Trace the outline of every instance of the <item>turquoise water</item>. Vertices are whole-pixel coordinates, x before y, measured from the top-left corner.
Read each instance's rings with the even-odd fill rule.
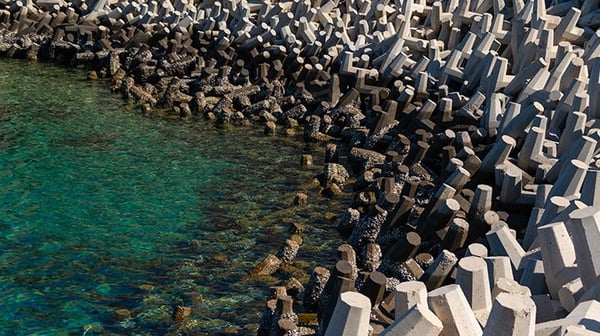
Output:
[[[106,83],[85,81],[83,72],[39,64],[0,60],[0,335],[159,335],[177,331],[182,334],[216,334],[229,327],[246,334],[260,318],[270,283],[242,280],[248,271],[267,253],[275,253],[288,236],[289,222],[298,222],[306,226],[308,233],[299,255],[299,268],[307,273],[316,265],[326,263],[334,246],[339,243],[333,223],[324,219],[325,200],[312,196],[311,207],[290,208],[292,195],[319,170],[299,167],[300,152],[308,150],[296,142],[280,138],[267,138],[254,128],[219,130],[204,122],[187,122],[145,116],[106,90]],[[173,307],[181,304],[193,307],[192,317],[184,326],[171,323]]]

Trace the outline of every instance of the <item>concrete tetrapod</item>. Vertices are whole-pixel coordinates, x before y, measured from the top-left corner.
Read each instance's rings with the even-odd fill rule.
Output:
[[[349,291],[341,294],[338,300],[324,336],[363,336],[368,335],[369,329],[369,320],[371,308],[371,303],[369,298],[359,293]]]
[[[456,284],[446,285],[432,291],[428,295],[428,303],[430,308],[442,322],[443,326],[442,335],[447,336],[475,336],[482,335],[482,330],[460,286]]]
[[[432,311],[428,309],[426,304],[422,304],[418,303],[399,317],[396,318],[394,322],[383,331],[379,336],[422,336],[427,335],[436,336],[440,334],[443,328],[443,324],[440,320]]]
[[[408,281],[400,284],[396,287],[395,298],[395,319],[398,320],[402,316],[416,304],[421,304],[427,306],[427,291],[426,287],[424,283],[419,281]]]
[[[529,296],[505,293],[500,293],[495,300],[485,328],[483,332],[483,336],[533,336],[535,331],[536,311],[536,307],[534,302]]]
[[[481,325],[486,325],[488,316],[492,307],[491,294],[488,272],[486,261],[479,257],[464,257],[458,263],[456,277],[456,283],[460,285],[477,319]]]
[[[587,290],[600,280],[600,244],[597,243],[600,241],[600,208],[596,207],[590,207],[573,211],[569,216],[570,220],[567,226],[571,228],[573,242],[579,271],[584,290]]]

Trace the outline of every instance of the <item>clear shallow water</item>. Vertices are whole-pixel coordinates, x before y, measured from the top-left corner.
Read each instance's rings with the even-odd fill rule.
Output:
[[[103,83],[85,81],[83,73],[41,64],[0,60],[0,335],[160,335],[177,329],[184,334],[216,334],[232,326],[245,333],[244,325],[258,322],[268,290],[266,284],[242,279],[267,253],[275,253],[288,236],[289,222],[298,222],[306,226],[308,233],[299,254],[299,268],[308,274],[314,266],[325,264],[338,240],[333,223],[324,220],[325,200],[313,197],[310,207],[294,208],[289,207],[294,193],[318,171],[299,167],[299,160],[303,147],[287,139],[263,137],[256,129],[217,130],[203,122],[193,123],[147,117],[126,105],[119,96],[110,94]],[[192,320],[184,327],[171,324],[171,311],[178,303],[193,307]]]

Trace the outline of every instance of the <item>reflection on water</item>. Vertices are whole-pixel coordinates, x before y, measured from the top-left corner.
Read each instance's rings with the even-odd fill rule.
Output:
[[[326,201],[315,196],[307,208],[289,207],[294,192],[319,171],[299,167],[299,153],[307,149],[292,141],[280,138],[267,138],[252,129],[217,130],[204,123],[189,123],[145,117],[128,107],[119,97],[108,94],[102,83],[86,82],[82,73],[44,65],[0,60],[0,252],[0,334],[27,335],[163,334],[177,327],[170,322],[173,306],[183,304],[193,307],[192,319],[185,328],[191,334],[213,334],[231,327],[243,332],[244,325],[258,322],[267,292],[267,283],[243,282],[244,275],[267,253],[275,252],[287,237],[290,222],[301,222],[309,232],[299,254],[299,266],[306,273],[318,264],[325,264],[338,240],[332,222],[323,219]]]

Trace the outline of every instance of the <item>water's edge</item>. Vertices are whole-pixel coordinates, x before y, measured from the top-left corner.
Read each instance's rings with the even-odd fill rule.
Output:
[[[57,162],[69,162],[70,155],[78,155],[84,159],[89,155],[97,155],[100,160],[107,161],[106,155],[119,150],[130,166],[120,173],[128,178],[112,182],[121,187],[144,188],[144,178],[136,179],[135,169],[142,169],[159,178],[163,171],[152,166],[170,160],[170,169],[176,169],[175,179],[194,180],[194,174],[203,173],[215,179],[214,183],[202,183],[185,191],[184,195],[212,194],[215,198],[202,204],[202,219],[198,224],[192,220],[172,233],[180,243],[167,246],[138,246],[146,255],[136,255],[141,268],[152,268],[157,278],[150,281],[140,279],[122,288],[109,282],[82,289],[91,301],[100,301],[111,306],[110,311],[96,307],[100,312],[91,316],[84,313],[89,307],[73,301],[62,301],[60,308],[64,321],[57,326],[46,320],[47,326],[34,326],[33,320],[44,323],[44,310],[56,310],[50,302],[45,306],[35,302],[36,297],[45,297],[54,286],[61,287],[64,279],[51,267],[60,267],[61,260],[44,270],[56,275],[48,288],[47,278],[28,288],[29,296],[6,296],[4,329],[12,334],[27,330],[24,334],[59,334],[66,330],[77,333],[87,328],[87,333],[104,329],[116,334],[147,330],[160,332],[172,329],[170,318],[174,304],[189,305],[194,309],[189,331],[214,333],[230,327],[234,330],[250,330],[242,326],[259,320],[267,290],[264,282],[239,281],[267,253],[275,253],[289,235],[287,229],[292,222],[299,222],[308,229],[296,263],[301,281],[306,282],[306,274],[313,266],[325,264],[334,258],[328,254],[339,241],[332,222],[324,219],[324,211],[331,208],[330,201],[314,196],[316,190],[306,187],[312,199],[308,206],[294,208],[290,206],[294,193],[317,172],[313,169],[300,168],[300,153],[310,151],[318,161],[322,148],[308,147],[300,141],[278,137],[266,137],[254,127],[219,130],[204,121],[185,123],[180,121],[145,117],[114,95],[106,95],[107,88],[104,83],[84,81],[81,71],[55,68],[46,64],[0,60],[3,64],[0,74],[12,65],[19,69],[16,74],[29,86],[42,85],[29,92],[21,92],[27,95],[28,104],[15,101],[18,92],[3,91],[6,96],[13,97],[13,101],[4,100],[8,111],[2,112],[2,125],[11,124],[15,109],[45,110],[41,120],[29,124],[32,128],[60,123],[66,118],[73,118],[80,123],[90,116],[97,98],[102,109],[110,110],[113,117],[120,115],[111,108],[126,109],[129,120],[117,120],[122,132],[149,130],[151,134],[144,137],[144,143],[150,145],[153,136],[178,142],[172,153],[162,147],[165,158],[156,157],[148,162],[140,158],[153,157],[154,153],[127,152],[133,140],[107,134],[120,129],[101,118],[84,131],[69,129],[71,135],[34,141],[42,142],[44,151],[62,148],[64,157],[53,156]],[[111,267],[105,270],[85,267],[100,262],[87,247],[91,240],[86,237],[79,260],[83,282],[90,281],[86,276],[101,275],[104,279],[114,277],[115,269],[123,273],[131,267],[131,256],[115,258]],[[14,263],[10,238],[3,242],[2,274],[19,274],[20,270],[36,263],[49,263],[48,256],[58,253],[59,246],[42,246],[37,258],[27,258],[28,265]],[[217,150],[208,164],[189,171],[182,167],[186,165],[184,147],[204,158],[208,154],[200,148],[213,145]],[[90,194],[83,185],[79,193],[80,203],[72,205],[74,219],[87,202],[98,204],[98,199],[84,200]],[[167,214],[163,219],[148,215],[146,219],[162,225],[160,235],[170,234],[170,220],[177,216]],[[5,128],[4,147],[11,150],[23,131]],[[62,88],[59,79],[41,83],[44,75],[61,76],[60,72],[68,73],[67,89]],[[80,184],[83,178],[99,189],[104,183],[82,176],[63,176],[66,180]],[[56,98],[61,90],[68,90],[62,106],[53,107],[47,100]],[[105,236],[94,239],[95,248],[102,249],[113,233],[110,229]],[[143,203],[145,199],[137,199],[136,213],[142,216],[148,209]],[[118,245],[127,244],[129,236],[142,234],[134,231],[125,233]],[[217,242],[219,247],[206,254],[206,241]],[[61,195],[74,192],[51,185],[50,189]],[[202,276],[208,269],[224,269],[212,276]],[[151,209],[152,214],[164,212],[170,205]],[[160,183],[149,188],[167,188],[174,182]],[[10,218],[3,215],[3,228],[12,226]],[[241,190],[249,185],[254,194],[243,195]],[[66,167],[59,166],[52,176],[60,176]],[[2,82],[16,79],[14,75],[3,75]],[[228,171],[232,177],[222,179],[218,175]],[[109,208],[119,203],[103,199]],[[165,282],[167,295],[158,294]],[[40,271],[34,268],[22,281]],[[5,201],[2,208],[18,206]],[[67,104],[75,104],[80,111],[74,111]],[[184,214],[186,218],[199,215],[193,212]],[[49,166],[49,162],[39,162],[40,168]],[[156,248],[167,250],[153,256]],[[210,286],[198,285],[203,281],[211,282]],[[211,170],[210,164],[216,164],[220,169]],[[60,213],[58,201],[53,212]],[[88,323],[69,323],[69,319]],[[85,96],[92,90],[97,96]],[[32,254],[33,241],[27,247]],[[274,277],[269,284],[280,283]],[[161,199],[153,199],[152,204],[160,203]],[[18,163],[27,162],[28,158],[21,158]],[[25,211],[35,214],[36,208]],[[122,185],[133,180],[131,186]],[[226,246],[234,246],[238,253]],[[11,307],[11,299],[18,304]],[[146,190],[148,196],[154,190]]]

